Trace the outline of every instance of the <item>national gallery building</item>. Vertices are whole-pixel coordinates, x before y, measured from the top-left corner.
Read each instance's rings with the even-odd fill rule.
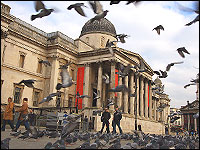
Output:
[[[30,108],[56,107],[56,96],[48,103],[38,104],[42,99],[52,93],[56,92],[56,88],[57,83],[61,83],[60,71],[59,67],[67,63],[71,63],[68,68],[69,74],[76,83],[70,87],[61,89],[61,101],[60,106],[66,108],[61,110],[69,112],[69,107],[75,107],[77,103],[76,97],[76,93],[85,94],[90,96],[90,98],[78,99],[78,109],[86,116],[93,119],[95,131],[100,131],[101,127],[101,116],[93,114],[93,111],[101,109],[107,105],[107,99],[114,98],[114,105],[110,106],[109,110],[112,116],[110,120],[111,132],[112,130],[111,123],[115,106],[117,105],[123,113],[121,124],[123,132],[130,132],[135,129],[135,119],[137,119],[137,125],[144,133],[165,134],[165,128],[169,123],[168,115],[170,112],[170,100],[165,93],[159,95],[152,92],[152,77],[154,73],[152,69],[139,54],[132,52],[134,50],[126,50],[116,46],[112,47],[115,55],[111,55],[110,51],[105,46],[108,39],[112,41],[116,40],[116,31],[114,26],[108,19],[104,18],[99,21],[92,22],[88,21],[83,26],[79,37],[75,40],[60,32],[47,33],[29,24],[10,14],[10,6],[1,3],[1,106],[7,104],[8,97],[12,97],[16,107],[22,106],[22,100],[25,96],[29,99],[28,104]],[[141,59],[144,63],[148,71],[137,74],[135,68],[131,69],[129,75],[123,78],[119,77],[115,72],[118,72],[120,64],[126,66],[129,64],[133,66],[140,64]],[[129,88],[131,93],[134,93],[137,84],[137,97],[129,97],[128,92],[108,92],[109,89],[124,84]],[[41,81],[34,83],[34,88],[30,88],[22,84],[18,84],[21,80],[33,79]],[[110,78],[110,83],[106,84],[102,78],[103,74],[108,74]],[[46,66],[38,61],[47,59],[51,64],[51,66]],[[157,111],[157,107],[164,104],[168,104],[161,112]],[[94,92],[99,93],[100,98],[94,101]],[[161,80],[157,77],[156,82],[162,85]]]

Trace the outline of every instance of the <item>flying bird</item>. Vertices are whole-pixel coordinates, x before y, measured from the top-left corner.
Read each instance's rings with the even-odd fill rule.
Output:
[[[89,1],[89,3],[91,6],[95,14],[98,14],[89,21],[94,22],[96,20],[100,21],[100,20],[106,16],[109,11],[107,10],[103,11],[103,8],[99,1],[95,1],[93,2]]]
[[[156,73],[157,75],[159,75],[159,78],[166,78],[168,76],[166,71],[159,70],[159,71],[154,71],[154,73]],[[160,71],[160,72],[159,72]]]
[[[49,15],[54,11],[56,10],[52,9],[46,9],[46,8],[42,1],[35,1],[35,9],[38,13],[39,10],[41,10],[38,14],[34,15],[31,16],[31,21],[35,20],[37,18],[41,18]]]
[[[190,83],[184,86],[184,88],[186,88],[191,85],[197,85],[194,83]]]
[[[196,18],[190,22],[186,24],[185,25],[185,26],[189,26],[197,22],[198,20],[199,22],[199,16],[200,15],[196,16]]]
[[[133,3],[136,7],[141,1],[127,1],[126,5],[131,4],[129,3]]]
[[[102,74],[102,78],[105,83],[108,84],[110,83],[110,78],[108,74],[106,72],[103,76]]]
[[[137,71],[138,72],[146,72],[147,70],[143,61],[144,60],[140,60],[140,64],[139,65],[135,65],[134,67]]]
[[[120,69],[120,71],[119,72],[115,72],[115,74],[116,74],[120,75],[118,76],[123,78],[129,74],[131,68],[135,68],[131,65],[129,63],[125,68],[123,65],[123,68],[121,64]]]
[[[192,116],[195,118],[199,118],[199,112],[198,112]]]
[[[40,60],[39,63],[43,63],[46,67],[49,66],[51,66],[50,62],[47,60]]]
[[[185,56],[184,53],[191,54],[185,49],[185,47],[180,47],[180,48],[178,48],[177,50],[181,57],[185,58]],[[183,52],[185,52],[183,53]]]
[[[69,74],[68,70],[66,69],[66,65],[65,67],[61,67],[58,69],[62,69],[60,73],[61,78],[62,82],[62,84],[60,83],[57,84],[56,89],[56,90],[60,90],[62,88],[66,88],[71,86],[73,86],[71,85],[76,83],[76,81],[73,81],[71,76]]]
[[[92,99],[96,100],[94,99],[99,99],[100,97],[100,91],[98,89],[97,93],[93,92],[95,97]]]
[[[110,92],[120,92],[124,91],[128,92],[130,90],[126,87],[127,86],[123,84],[121,85],[116,86],[118,87],[112,88],[108,91]]]
[[[86,16],[82,8],[80,7],[84,6],[82,7],[87,7],[83,4],[85,3],[76,3],[71,5],[66,9],[71,10],[73,7],[80,15],[85,16]]]
[[[112,47],[113,46],[115,45],[114,42],[119,42],[117,41],[110,41],[108,38],[106,45],[106,46],[109,50],[113,57],[114,55],[114,53]]]
[[[121,2],[119,1],[112,1],[111,0],[110,5],[115,4],[119,4]]]
[[[158,34],[159,36],[160,34],[160,30],[163,30],[164,32],[164,27],[161,25],[160,25],[156,27],[151,31],[156,30]]]
[[[31,79],[27,80],[23,80],[18,83],[19,85],[23,83],[28,87],[33,88],[34,88],[33,84],[35,83],[33,82],[41,82],[41,80],[38,80]]]
[[[169,71],[172,65],[173,67],[174,65],[175,64],[180,64],[184,62],[182,61],[180,62],[176,62],[168,64],[166,68],[166,71]]]
[[[118,42],[118,38],[119,39],[121,43],[125,43],[125,39],[123,39],[128,37],[128,35],[124,34],[117,34],[116,37]]]
[[[78,91],[76,95],[78,98],[90,98],[90,96],[86,95],[80,95]]]
[[[189,82],[198,83],[199,83],[199,78],[195,79],[193,79]]]
[[[48,96],[44,98],[41,102],[38,103],[41,104],[45,102],[48,102],[53,99],[53,97],[57,96],[61,94],[60,90],[59,92],[53,93],[52,93]]]

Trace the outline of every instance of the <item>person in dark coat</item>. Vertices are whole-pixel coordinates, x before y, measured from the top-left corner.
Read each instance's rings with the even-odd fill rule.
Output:
[[[101,133],[102,133],[105,125],[106,125],[107,134],[108,133],[110,133],[109,126],[109,120],[111,117],[110,113],[108,109],[109,108],[105,108],[105,110],[102,115],[101,118],[101,122],[104,122],[102,124],[102,128],[100,132]]]
[[[122,119],[122,115],[120,111],[119,111],[117,106],[116,106],[113,119],[112,123],[113,131],[112,133],[116,133],[116,124],[118,127],[121,135],[123,133],[121,128],[120,125],[120,120]]]
[[[8,103],[6,107],[6,109],[3,114],[3,124],[1,130],[1,131],[5,131],[5,130],[6,123],[7,121],[10,126],[13,132],[14,128],[14,126],[12,122],[13,120],[13,116],[14,102],[13,104],[12,99],[10,96],[8,99]]]
[[[18,122],[17,122],[15,131],[16,133],[18,129],[23,121],[24,121],[24,123],[26,130],[30,131],[31,133],[31,131],[28,121],[28,98],[24,98],[23,101],[23,103],[20,109],[16,110],[16,112],[20,112],[19,119],[18,117]]]

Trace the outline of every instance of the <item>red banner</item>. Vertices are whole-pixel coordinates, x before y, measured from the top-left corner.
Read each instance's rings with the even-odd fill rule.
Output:
[[[80,67],[78,68],[77,77],[76,92],[77,94],[77,90],[81,96],[82,94],[83,96],[83,89],[84,75],[84,67]],[[78,101],[78,109],[82,109],[82,99],[79,98]],[[76,107],[77,104],[77,100],[76,98],[75,105]]]
[[[115,74],[115,87],[118,86],[118,74]],[[115,68],[115,72],[118,72],[117,68],[116,70]],[[117,97],[117,93],[115,93],[115,97]]]

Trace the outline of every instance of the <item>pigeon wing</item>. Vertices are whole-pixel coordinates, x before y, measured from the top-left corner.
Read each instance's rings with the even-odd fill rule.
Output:
[[[96,7],[96,12],[94,13],[98,14],[103,12],[103,8],[100,2],[99,1],[95,1],[94,3]]]
[[[92,8],[94,13],[96,13],[96,7],[94,2],[89,1],[89,3]]]
[[[161,75],[159,71],[155,71],[153,72],[160,76]]]
[[[75,9],[80,15],[85,16],[86,16],[82,8],[80,7],[75,7]]]
[[[69,83],[71,79],[68,71],[66,70],[68,69],[62,69],[61,74],[61,78],[62,84],[68,84]]]
[[[46,9],[44,3],[41,1],[35,1],[35,9],[37,13],[40,9]]]
[[[181,51],[183,50],[178,49],[178,52],[181,57],[185,58],[185,56],[183,52]]]
[[[119,37],[121,43],[125,43],[124,37]]]
[[[188,54],[190,54],[185,48],[185,47],[181,50],[184,52]]]

